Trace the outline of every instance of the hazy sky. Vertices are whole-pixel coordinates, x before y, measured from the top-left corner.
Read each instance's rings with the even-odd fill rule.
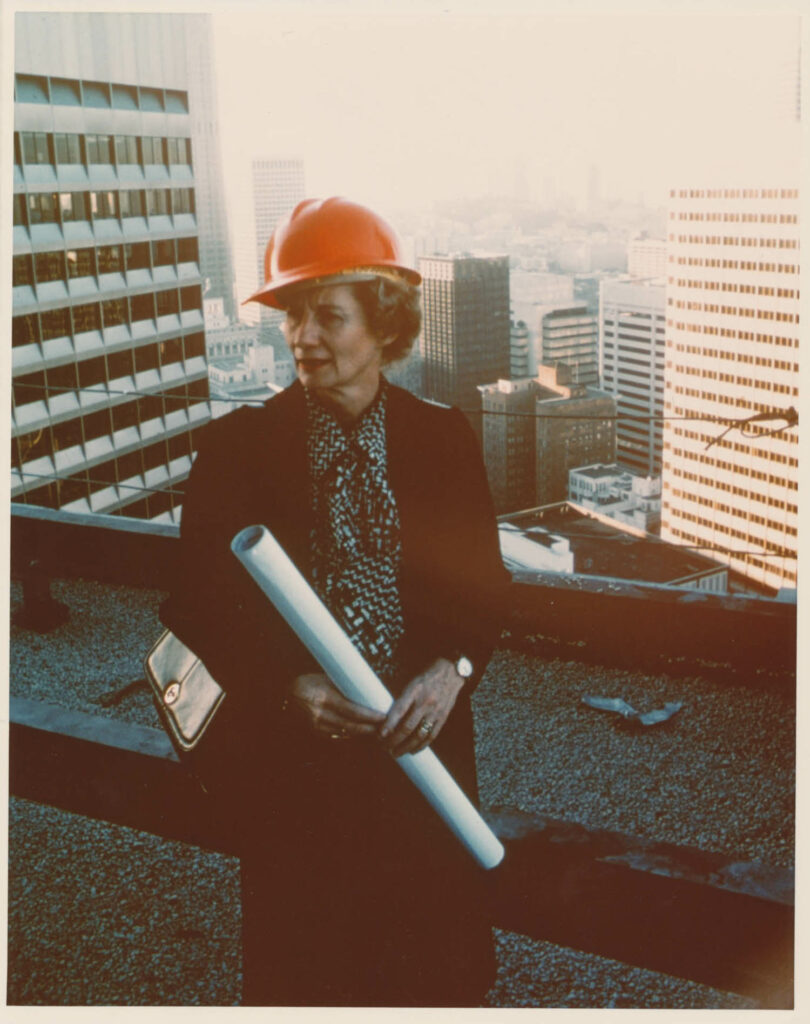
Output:
[[[398,3],[310,5],[270,2],[213,9],[222,132],[227,166],[254,155],[296,155],[304,158],[308,193],[344,193],[384,207],[419,207],[435,198],[513,192],[521,175],[529,196],[540,197],[548,184],[581,196],[591,163],[597,166],[602,194],[659,201],[677,177],[679,161],[721,126],[732,134],[750,132],[762,115],[787,114],[798,59],[800,20],[772,6],[773,14],[750,15],[742,3],[725,12],[678,14],[675,6],[646,5],[647,14],[610,14],[553,14],[541,3]]]

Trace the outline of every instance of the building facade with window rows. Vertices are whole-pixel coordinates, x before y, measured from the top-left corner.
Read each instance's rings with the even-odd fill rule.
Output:
[[[789,184],[788,157],[778,173],[785,183],[774,188],[774,172],[764,187],[715,187],[672,190],[669,202],[666,350],[664,408],[662,537],[670,542],[719,549],[715,555],[748,578],[773,590],[797,588],[798,429],[777,415],[799,407],[799,189]],[[777,417],[727,431],[725,421],[772,413]],[[718,417],[718,422],[700,421],[701,416]]]
[[[15,79],[12,332],[12,500],[73,511],[114,513],[177,522],[197,430],[210,419],[194,172],[187,94],[178,89],[20,74]]]

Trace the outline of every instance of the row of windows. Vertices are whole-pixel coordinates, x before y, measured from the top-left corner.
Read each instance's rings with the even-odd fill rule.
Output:
[[[15,377],[12,383],[12,394],[15,407],[56,396],[66,391],[104,388],[111,380],[189,360],[204,354],[204,335],[200,332],[182,337],[178,337],[68,363]]]
[[[670,277],[668,283],[675,284],[679,287],[685,287],[697,289],[720,290],[729,292],[795,299],[800,298],[800,291],[793,289],[774,288],[767,286],[730,282],[707,281],[686,279],[677,279]]]
[[[13,286],[32,286],[53,281],[66,282],[75,278],[94,277],[110,273],[119,273],[187,263],[197,263],[199,258],[197,237],[189,237],[119,245],[80,248],[14,256],[13,261]]]
[[[752,537],[750,532],[741,531],[721,523],[717,523],[704,517],[689,512],[676,506],[670,510],[673,515],[698,524],[708,529],[731,536],[736,537],[748,543],[762,543],[756,536]],[[746,522],[772,529],[789,536],[797,536],[797,528],[784,525],[756,514],[751,514],[746,518]]]
[[[787,313],[770,310],[756,309],[741,307],[737,307],[693,301],[676,300],[669,298],[668,304],[680,309],[686,309],[694,311],[702,311],[717,314],[747,317],[790,323],[799,323],[799,314]]]
[[[157,317],[173,315],[192,310],[200,310],[202,306],[202,292],[199,284],[177,289],[168,289],[155,293],[146,293],[16,316],[12,321],[12,343],[13,347],[49,341],[55,338],[67,337],[144,320],[153,320]]]
[[[156,216],[175,216],[195,213],[194,189],[189,188],[172,188],[174,189],[111,190],[80,192],[14,194],[13,200],[13,224],[25,226],[43,223],[61,223],[107,219],[112,218],[122,220],[133,217]]]
[[[716,245],[730,245],[747,247],[754,246],[760,246],[768,248],[791,249],[798,249],[799,244],[797,239],[782,239],[727,236],[678,235],[676,240],[680,243]],[[674,242],[677,237],[673,234],[669,234],[669,241]]]
[[[702,466],[713,467],[737,476],[749,476],[753,478],[772,485],[784,487],[790,490],[796,490],[798,485],[796,479],[792,480],[756,469],[743,463],[733,464],[717,456],[705,456],[699,460]],[[684,437],[705,444],[709,438],[699,432],[684,428],[679,434]],[[700,483],[710,487],[714,486],[728,490],[730,486],[724,484],[716,477],[710,478],[700,477]],[[756,498],[755,494],[740,489],[732,488],[735,493]],[[698,457],[691,451],[687,457],[693,461]],[[685,472],[681,474],[690,479],[697,479]],[[779,461],[786,463],[788,458],[783,455]],[[769,458],[768,462],[777,460],[773,458]]]
[[[764,570],[771,574],[777,572],[777,570],[772,561],[767,561],[749,554],[732,556],[737,560]],[[702,539],[687,530],[683,530],[672,524],[672,535],[676,537],[684,544],[701,545]],[[778,571],[779,578],[795,584],[797,577],[796,573],[782,569]],[[788,552],[782,557],[796,557]],[[738,533],[738,531],[731,531],[725,530],[722,532],[731,532]],[[742,534],[742,539],[747,540],[747,536]],[[680,511],[675,511],[674,515],[680,515]],[[669,503],[665,503],[665,507],[669,509]]]
[[[185,409],[191,404],[208,401],[208,382],[206,378],[174,386],[169,389],[83,415],[24,434],[11,440],[11,467],[18,469],[30,462],[79,445],[87,445],[98,438],[111,436],[117,431],[162,418],[178,409]],[[181,454],[191,454],[187,449],[171,456],[173,459]]]
[[[40,165],[82,165],[86,167],[93,165],[139,165],[143,167],[154,165],[191,165],[191,139],[183,137],[146,136],[33,132],[14,132],[14,159],[16,164],[29,166]]]
[[[674,327],[678,330],[691,333],[699,333],[727,337],[736,337],[745,340],[754,340],[758,342],[793,348],[798,348],[799,344],[798,339],[780,336],[750,332],[734,331],[703,324],[690,324],[669,320],[667,326]]]
[[[52,104],[59,106],[83,106],[91,108],[115,109],[188,114],[188,94],[184,91],[116,83],[23,74],[16,74],[15,79],[15,100],[24,103]]]
[[[790,371],[798,373],[800,364],[766,357],[756,356],[728,350],[721,350],[678,343],[674,346],[676,351],[683,353],[727,360],[764,367]],[[675,364],[671,361],[667,361],[666,366],[671,369]]]
[[[698,478],[695,474],[689,474],[683,473],[682,477],[710,486],[732,493],[742,498],[757,502],[793,514],[797,513],[797,506],[775,498],[724,484],[714,484],[703,477]],[[703,502],[704,506],[737,518],[741,518],[767,525],[772,523],[772,520],[766,520],[755,513],[743,514],[738,506],[731,506],[713,499],[711,503]],[[674,497],[692,500],[694,496],[694,491],[683,491],[674,487],[671,492]]]
[[[772,198],[791,199],[798,198],[799,193],[798,189],[772,189],[692,189],[670,190],[670,198],[725,198]]]
[[[705,213],[693,211],[682,211],[677,214],[677,220],[686,221],[731,222],[797,224],[799,216],[795,214],[755,213],[747,213],[711,212]],[[676,211],[670,211],[670,219],[676,219]]]
[[[738,269],[774,273],[787,273],[798,274],[799,270],[798,265],[767,262],[697,257],[682,257],[677,258],[678,265],[713,267],[727,269]],[[670,283],[674,280],[670,278]]]

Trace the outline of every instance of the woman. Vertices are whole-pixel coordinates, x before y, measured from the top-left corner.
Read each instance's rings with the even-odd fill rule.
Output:
[[[426,403],[385,382],[382,366],[407,354],[420,326],[418,275],[401,264],[395,236],[385,222],[364,207],[335,198],[304,201],[277,229],[267,248],[265,285],[252,299],[286,311],[285,332],[299,380],[260,408],[243,408],[207,427],[188,483],[181,530],[182,570],[161,618],[202,657],[228,696],[201,748],[198,767],[239,844],[243,913],[243,1003],[250,1005],[479,1005],[492,980],[494,967],[489,924],[481,896],[482,872],[393,760],[430,744],[473,801],[477,797],[470,694],[482,674],[499,631],[497,608],[506,581],[485,474],[473,434],[460,411]],[[230,553],[230,541],[241,527],[264,522],[307,577],[396,698],[387,716],[343,698]]]

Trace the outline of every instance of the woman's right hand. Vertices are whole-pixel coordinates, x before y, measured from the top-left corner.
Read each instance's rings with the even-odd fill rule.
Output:
[[[326,737],[336,739],[376,735],[380,723],[385,720],[385,715],[350,701],[342,695],[325,674],[311,673],[295,677],[291,689],[291,705],[304,716],[312,729]]]

